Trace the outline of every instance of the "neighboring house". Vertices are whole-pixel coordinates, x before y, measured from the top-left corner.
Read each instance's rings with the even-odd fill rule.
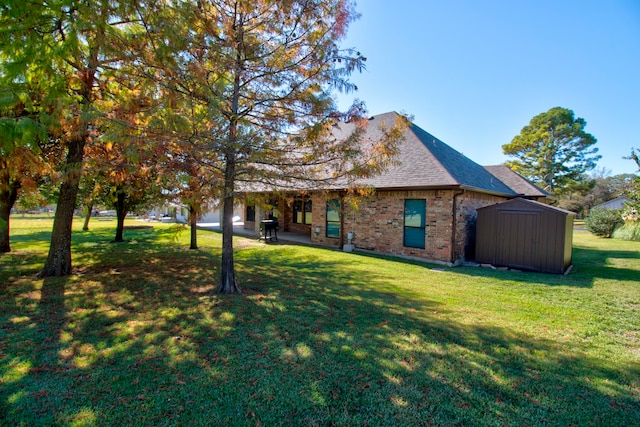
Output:
[[[220,220],[222,216],[222,207],[218,205],[218,207],[210,209],[202,213],[202,214],[198,219],[198,224],[216,224],[221,227]],[[234,207],[233,216],[233,223],[237,223],[242,222],[243,216],[243,206],[239,205]]]
[[[160,205],[153,206],[149,211],[145,213],[144,218],[152,220],[161,220],[164,222],[180,222],[182,223],[186,222],[186,217],[188,213],[187,209],[183,206],[172,202],[166,202]]]
[[[615,210],[624,208],[626,202],[631,202],[630,198],[625,196],[621,196],[605,202],[592,207],[591,210],[596,209],[608,209]]]
[[[171,202],[169,202],[152,208],[146,215],[148,219],[161,220],[164,222],[170,222],[187,223],[189,215],[188,207],[184,205]],[[216,207],[207,209],[199,215],[197,223],[209,226],[215,225],[220,226],[220,221],[222,208],[218,206],[220,204],[216,202],[211,204]],[[239,205],[234,207],[233,222],[237,223],[242,221],[243,206]]]
[[[375,189],[373,194],[360,201],[356,210],[345,199],[347,193],[345,188],[327,188],[322,191],[286,192],[271,196],[270,211],[265,211],[259,206],[246,205],[245,228],[258,230],[260,221],[274,212],[281,230],[308,234],[312,243],[340,248],[349,241],[358,249],[416,258],[445,263],[452,263],[473,259],[475,248],[475,225],[477,209],[517,197],[543,201],[550,195],[503,166],[482,167],[414,124],[410,124],[405,132],[404,139],[400,144],[397,162],[380,175],[359,181],[358,185]],[[381,138],[381,125],[389,129],[394,125],[398,113],[391,112],[371,117],[364,140],[375,140]],[[340,123],[334,132],[337,139],[352,132],[354,124]],[[270,195],[262,193],[263,199],[268,199]],[[252,194],[247,193],[247,200],[252,200]]]

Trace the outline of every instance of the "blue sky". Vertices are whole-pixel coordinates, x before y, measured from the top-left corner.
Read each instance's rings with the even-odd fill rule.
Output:
[[[355,97],[365,101],[370,115],[393,111],[412,114],[416,124],[481,165],[499,164],[508,159],[502,153],[502,145],[508,143],[536,115],[556,106],[568,108],[587,121],[585,130],[595,136],[602,159],[598,163],[598,169],[604,168],[613,175],[636,172],[635,162],[621,158],[629,155],[632,147],[640,148],[640,0],[575,1],[571,0],[448,0],[444,1],[410,0],[360,0],[356,6],[361,17],[351,25],[343,47],[356,47],[367,59],[365,72],[353,75],[351,80],[358,86],[358,92],[338,98],[340,107],[345,109]]]

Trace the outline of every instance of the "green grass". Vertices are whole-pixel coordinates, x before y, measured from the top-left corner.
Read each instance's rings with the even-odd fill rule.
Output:
[[[220,234],[199,231],[200,251],[188,251],[188,232],[178,236],[169,225],[154,224],[154,229],[126,230],[124,244],[112,244],[115,222],[93,220],[91,232],[80,232],[81,220],[74,223],[74,276],[39,280],[35,277],[46,258],[51,219],[12,218],[12,253],[0,256],[0,425],[186,425],[309,425],[392,425],[640,425],[640,243],[596,238],[583,231],[575,231],[574,270],[568,277],[467,267],[441,270],[427,264],[284,244],[265,244],[236,236],[236,269],[246,295],[231,297],[212,294],[219,274]]]
[[[612,237],[618,239],[627,240],[640,241],[640,221],[634,222],[628,222],[615,229],[613,233],[612,232]]]

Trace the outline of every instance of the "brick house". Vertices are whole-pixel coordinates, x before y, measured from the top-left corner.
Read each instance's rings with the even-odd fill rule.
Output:
[[[318,191],[282,192],[272,198],[268,206],[263,207],[247,202],[244,220],[246,229],[258,230],[260,221],[270,213],[275,212],[280,230],[307,234],[315,244],[339,248],[350,242],[356,249],[421,259],[448,264],[474,259],[476,209],[518,197],[543,201],[550,195],[504,166],[482,167],[414,124],[410,124],[406,130],[396,162],[380,175],[359,181],[359,185],[373,189],[372,194],[359,201],[356,209],[346,201],[346,189],[335,186]],[[380,138],[381,126],[392,127],[398,113],[391,112],[371,117],[364,138]],[[349,134],[352,130],[349,124],[341,124],[339,133]],[[252,200],[251,193],[246,193],[247,201]],[[262,200],[268,199],[269,195],[263,194]]]

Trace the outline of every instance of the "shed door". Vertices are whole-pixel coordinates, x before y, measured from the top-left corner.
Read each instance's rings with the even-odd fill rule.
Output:
[[[540,218],[540,212],[522,211],[503,211],[499,210],[498,212],[496,257],[495,264],[500,265],[531,270],[539,270],[538,253],[538,242]]]

